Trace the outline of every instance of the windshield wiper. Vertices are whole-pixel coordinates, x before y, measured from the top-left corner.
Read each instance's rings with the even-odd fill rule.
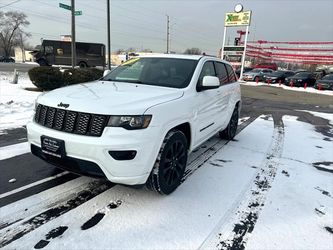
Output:
[[[120,82],[125,82],[132,83],[143,84],[143,82],[139,80],[124,80],[126,79],[122,80],[120,80],[116,79],[118,80],[114,79],[102,79],[105,81]]]

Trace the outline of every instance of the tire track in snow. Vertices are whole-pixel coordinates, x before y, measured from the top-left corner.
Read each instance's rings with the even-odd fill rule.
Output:
[[[187,166],[185,170],[184,175],[181,181],[181,184],[198,169],[205,163],[223,147],[230,141],[224,140],[222,140],[218,137],[216,136],[211,138],[198,149],[193,151],[193,152],[189,157]],[[258,116],[252,116],[254,117],[246,118],[248,117],[239,119],[241,123],[238,127],[236,135],[241,132],[241,131],[255,120],[256,120]]]
[[[24,221],[18,225],[15,224],[7,229],[3,230],[5,232],[0,232],[0,248],[1,248],[18,239],[22,237],[26,234],[43,225],[52,220],[73,209],[77,207],[114,186],[112,183],[104,181],[96,181],[91,184],[90,187],[82,191],[75,197],[45,211]]]
[[[206,245],[211,244],[210,240],[216,243],[215,247],[218,249],[231,250],[245,249],[246,242],[248,241],[249,236],[254,229],[256,223],[262,209],[265,204],[266,196],[276,175],[280,159],[282,155],[284,139],[284,127],[281,115],[277,117],[273,116],[274,122],[274,128],[273,137],[269,148],[266,154],[266,158],[261,165],[250,188],[249,198],[240,204],[236,212],[236,217],[231,221],[232,226],[227,229],[221,229],[226,220],[220,221],[218,227],[219,231],[215,231],[213,235],[208,238],[201,248],[206,248]]]

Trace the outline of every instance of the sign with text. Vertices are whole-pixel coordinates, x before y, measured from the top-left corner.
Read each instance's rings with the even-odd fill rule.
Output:
[[[234,12],[226,13],[225,20],[225,26],[248,26],[250,25],[251,15],[251,11],[243,11],[245,12],[240,12],[238,13]]]
[[[244,46],[225,46],[224,49],[224,51],[239,51],[243,52],[244,50]]]
[[[66,9],[67,10],[71,10],[72,9],[71,6],[61,3],[59,3],[59,7],[62,8]]]

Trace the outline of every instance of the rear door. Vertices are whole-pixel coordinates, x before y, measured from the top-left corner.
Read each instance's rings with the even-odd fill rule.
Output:
[[[218,118],[217,120],[219,128],[223,127],[226,122],[227,122],[229,103],[231,87],[230,83],[229,85],[228,71],[225,64],[224,63],[215,61],[214,63],[216,71],[217,77],[219,78],[220,82],[220,88],[216,91],[218,91],[218,104],[219,108],[217,116]]]

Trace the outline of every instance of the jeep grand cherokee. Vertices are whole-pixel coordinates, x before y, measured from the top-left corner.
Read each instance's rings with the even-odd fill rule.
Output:
[[[40,96],[36,101],[35,113],[33,119],[27,126],[29,140],[33,154],[56,166],[76,173],[107,178],[110,182],[132,185],[145,184],[149,188],[163,194],[169,194],[179,186],[186,167],[188,154],[218,132],[222,138],[230,140],[235,136],[240,108],[240,87],[232,67],[226,62],[214,57],[181,55],[158,55],[136,58],[128,61],[97,81],[69,86],[57,89]]]

